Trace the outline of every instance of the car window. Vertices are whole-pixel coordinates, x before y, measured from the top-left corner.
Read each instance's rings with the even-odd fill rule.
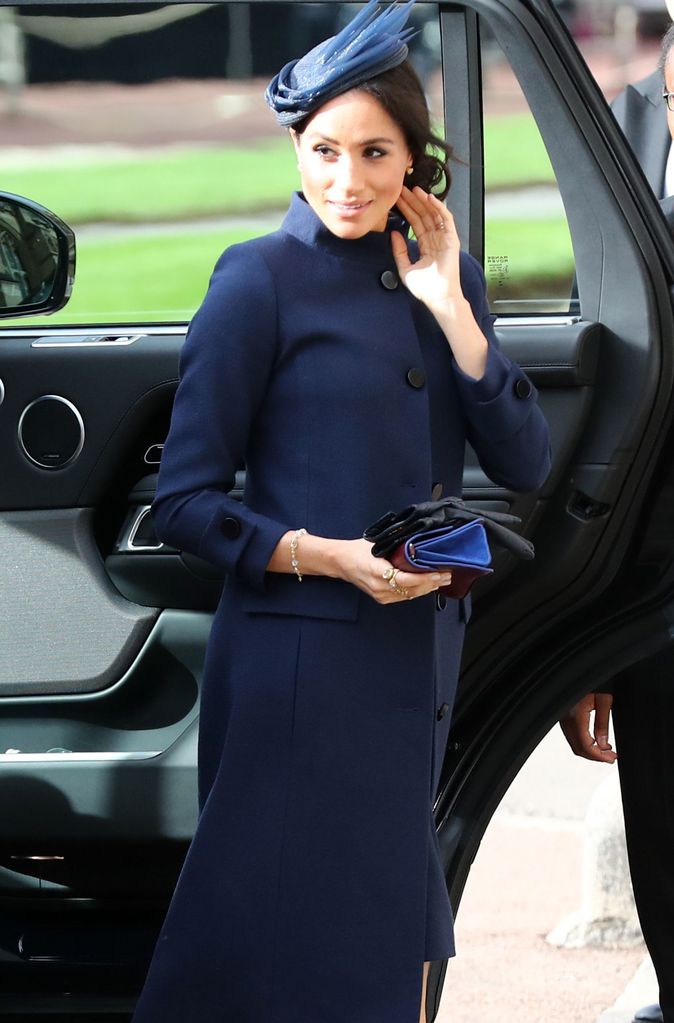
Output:
[[[286,132],[278,127],[263,98],[266,83],[279,67],[341,27],[354,11],[350,4],[263,4],[181,5],[160,8],[101,5],[4,10],[5,30],[14,32],[14,82],[6,84],[14,115],[6,119],[0,166],[2,189],[29,197],[49,208],[75,229],[77,241],[76,283],[69,305],[54,316],[40,320],[21,319],[20,324],[185,323],[199,305],[216,259],[228,245],[275,229],[282,220],[291,191],[298,186],[296,160]],[[438,127],[442,125],[440,53],[437,4],[418,4],[411,18],[418,31],[411,44],[411,56],[426,86]]]
[[[575,312],[573,247],[562,200],[546,149],[525,97],[503,53],[486,26],[481,24],[485,198],[485,271],[491,308],[498,316]]]

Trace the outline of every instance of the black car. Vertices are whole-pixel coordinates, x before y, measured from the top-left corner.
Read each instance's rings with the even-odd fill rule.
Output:
[[[196,819],[196,747],[200,677],[209,624],[223,583],[211,566],[157,541],[149,512],[175,391],[180,347],[215,257],[234,235],[265,231],[284,202],[258,182],[286,181],[280,139],[250,139],[266,115],[260,97],[266,74],[338,22],[337,4],[229,3],[207,5],[14,5],[32,84],[21,124],[44,133],[48,151],[31,134],[20,153],[0,154],[0,306],[0,594],[0,1013],[25,1017],[47,1011],[125,1013],[132,1007]],[[491,484],[468,452],[463,495],[478,508],[512,511],[537,549],[535,561],[522,564],[499,554],[496,572],[476,587],[454,721],[435,809],[450,896],[456,908],[482,835],[511,780],[551,725],[577,697],[672,642],[673,555],[674,246],[656,201],[555,7],[546,0],[468,0],[457,4],[419,4],[419,59],[457,156],[450,200],[464,245],[485,265],[500,343],[535,382],[553,434],[553,471],[539,494],[516,495]],[[516,119],[500,150],[488,130],[500,102],[537,126],[536,144]],[[138,120],[125,140],[117,121],[123,107],[138,118],[141,100],[151,106],[152,138]],[[548,212],[526,219],[541,177],[548,192]],[[150,145],[167,146],[174,134],[181,146],[165,149],[166,169],[157,171]],[[174,161],[187,196],[164,195]],[[193,84],[162,107],[162,88],[175,89],[176,77]],[[78,93],[54,85],[68,60],[67,81],[85,83]],[[235,176],[243,191],[228,207],[226,172]],[[199,252],[198,290],[181,292]],[[261,152],[267,169],[246,189],[246,158],[258,174]],[[214,120],[201,126],[195,113],[211,104]],[[503,188],[485,203],[485,177]],[[535,151],[536,167],[512,170]],[[116,66],[126,69],[106,94]],[[93,160],[93,141],[107,146]]]

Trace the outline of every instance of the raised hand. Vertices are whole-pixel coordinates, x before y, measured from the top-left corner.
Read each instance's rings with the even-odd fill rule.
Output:
[[[391,235],[392,250],[400,278],[409,291],[427,307],[435,317],[450,344],[457,364],[464,373],[477,380],[483,376],[487,363],[488,344],[473,315],[472,310],[462,291],[460,276],[460,243],[452,215],[441,201],[417,186],[412,191],[403,185],[397,206],[414,231],[418,242],[420,257],[415,263],[411,261],[405,240],[399,232],[393,231]]]
[[[396,231],[391,233],[392,249],[399,275],[410,292],[430,309],[444,306],[448,300],[463,300],[459,271],[460,245],[452,214],[441,201],[431,194],[425,192],[418,186],[411,190],[403,186],[397,206],[414,231],[419,245],[420,259],[414,263],[410,261],[407,246],[401,234]]]

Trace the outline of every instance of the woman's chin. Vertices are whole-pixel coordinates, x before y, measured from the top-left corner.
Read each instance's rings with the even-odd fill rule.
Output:
[[[362,237],[370,231],[370,227],[347,222],[347,223],[333,221],[328,226],[332,233],[341,238],[354,240]]]
[[[386,222],[381,223],[381,217],[376,220],[372,215],[363,217],[353,218],[341,217],[331,212],[322,218],[325,225],[335,236],[345,239],[356,240],[373,231],[380,231],[385,230]]]

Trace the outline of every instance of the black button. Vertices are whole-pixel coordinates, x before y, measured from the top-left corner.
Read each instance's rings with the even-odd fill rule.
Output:
[[[441,499],[443,492],[443,484],[438,482],[433,484],[431,498],[433,501],[437,501]]]
[[[391,270],[385,270],[380,277],[380,281],[384,288],[388,290],[396,290],[399,284],[399,279],[396,273]]]
[[[447,603],[447,599],[445,595],[439,592],[436,592],[436,609],[439,611],[443,611],[446,607]]]
[[[229,539],[235,539],[241,534],[241,525],[238,519],[231,517],[226,517],[221,524],[221,530],[225,537]]]
[[[438,708],[436,717],[438,721],[442,720],[447,713],[449,709],[449,703],[444,703]]]
[[[424,388],[426,377],[425,372],[421,369],[416,367],[412,367],[407,372],[406,377],[409,384],[416,389]]]
[[[514,391],[516,396],[521,399],[527,399],[531,394],[533,389],[530,381],[525,377],[519,377],[514,384]]]

